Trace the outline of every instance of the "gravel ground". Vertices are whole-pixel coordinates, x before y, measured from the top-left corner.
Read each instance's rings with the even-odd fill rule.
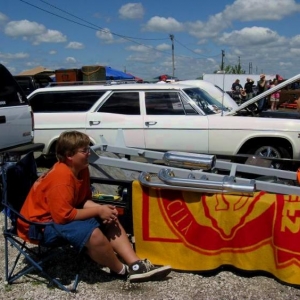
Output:
[[[52,263],[48,266],[49,272],[53,272],[63,279],[66,284],[71,284],[77,271],[79,270],[80,280],[76,293],[68,293],[53,287],[48,287],[45,279],[36,273],[21,278],[15,283],[11,285],[6,285],[4,275],[4,239],[0,238],[0,260],[2,275],[0,278],[0,299],[4,299],[8,300],[13,299],[23,300],[46,299],[78,299],[82,300],[105,299],[182,299],[186,300],[193,299],[221,300],[228,299],[259,299],[286,300],[300,299],[300,290],[296,288],[284,285],[271,278],[260,276],[245,277],[232,272],[222,271],[212,276],[205,276],[189,273],[178,272],[172,271],[166,280],[158,282],[152,282],[137,284],[129,284],[128,282],[112,277],[102,270],[86,256],[75,256],[72,251],[57,257],[56,261]],[[3,224],[3,214],[0,214],[0,223]],[[110,174],[114,176],[117,174]]]
[[[71,285],[76,273],[79,270],[80,281],[76,293],[67,293],[55,287],[48,287],[46,279],[34,272],[27,276],[20,278],[16,283],[9,285],[5,285],[4,270],[4,239],[0,238],[0,262],[2,271],[2,275],[0,279],[0,299],[4,299],[8,300],[13,299],[23,300],[46,299],[78,299],[82,300],[103,299],[141,299],[145,300],[150,299],[205,299],[210,300],[219,299],[259,299],[286,300],[300,299],[300,290],[296,288],[284,285],[271,278],[263,276],[258,276],[246,277],[227,271],[222,271],[212,276],[205,276],[184,272],[178,272],[172,271],[169,276],[165,280],[158,282],[151,282],[136,284],[131,284],[126,281],[118,279],[108,274],[87,257],[83,255],[79,256],[70,250],[64,255],[59,255],[52,263],[47,266],[48,272],[56,275],[63,280],[64,284]],[[0,221],[3,225],[3,214],[0,215]],[[25,265],[25,261],[22,261],[21,267]]]

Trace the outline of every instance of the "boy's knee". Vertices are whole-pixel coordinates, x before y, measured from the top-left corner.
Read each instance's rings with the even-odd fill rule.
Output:
[[[104,234],[102,232],[99,228],[95,228],[90,237],[86,245],[87,247],[92,246],[100,246],[105,244],[109,242],[108,241]]]

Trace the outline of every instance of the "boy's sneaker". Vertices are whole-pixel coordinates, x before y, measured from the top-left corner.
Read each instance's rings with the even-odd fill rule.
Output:
[[[154,281],[164,279],[171,271],[171,266],[167,266],[157,267],[153,266],[149,260],[145,259],[146,260],[141,260],[137,261],[129,266],[129,271],[128,280],[132,283],[151,281]]]

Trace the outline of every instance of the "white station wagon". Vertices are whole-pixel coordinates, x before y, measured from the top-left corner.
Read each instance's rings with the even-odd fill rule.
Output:
[[[54,154],[56,141],[61,132],[67,130],[79,130],[89,135],[92,144],[100,143],[101,134],[111,144],[115,144],[118,128],[123,130],[126,146],[131,147],[161,151],[173,150],[229,156],[239,154],[253,154],[271,157],[300,159],[300,120],[270,117],[259,117],[250,110],[244,109],[231,111],[205,91],[196,85],[172,84],[131,84],[109,85],[79,85],[48,87],[36,90],[28,96],[35,118],[35,140],[45,144],[44,155]]]

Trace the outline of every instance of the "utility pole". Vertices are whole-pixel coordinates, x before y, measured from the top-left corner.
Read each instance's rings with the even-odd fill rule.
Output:
[[[174,79],[175,75],[175,70],[174,55],[174,35],[172,34],[170,34],[170,38],[172,43],[172,76]]]
[[[225,70],[224,69],[224,64],[225,50],[222,50],[221,65],[221,71]]]
[[[252,62],[249,62],[249,74],[252,74]]]

